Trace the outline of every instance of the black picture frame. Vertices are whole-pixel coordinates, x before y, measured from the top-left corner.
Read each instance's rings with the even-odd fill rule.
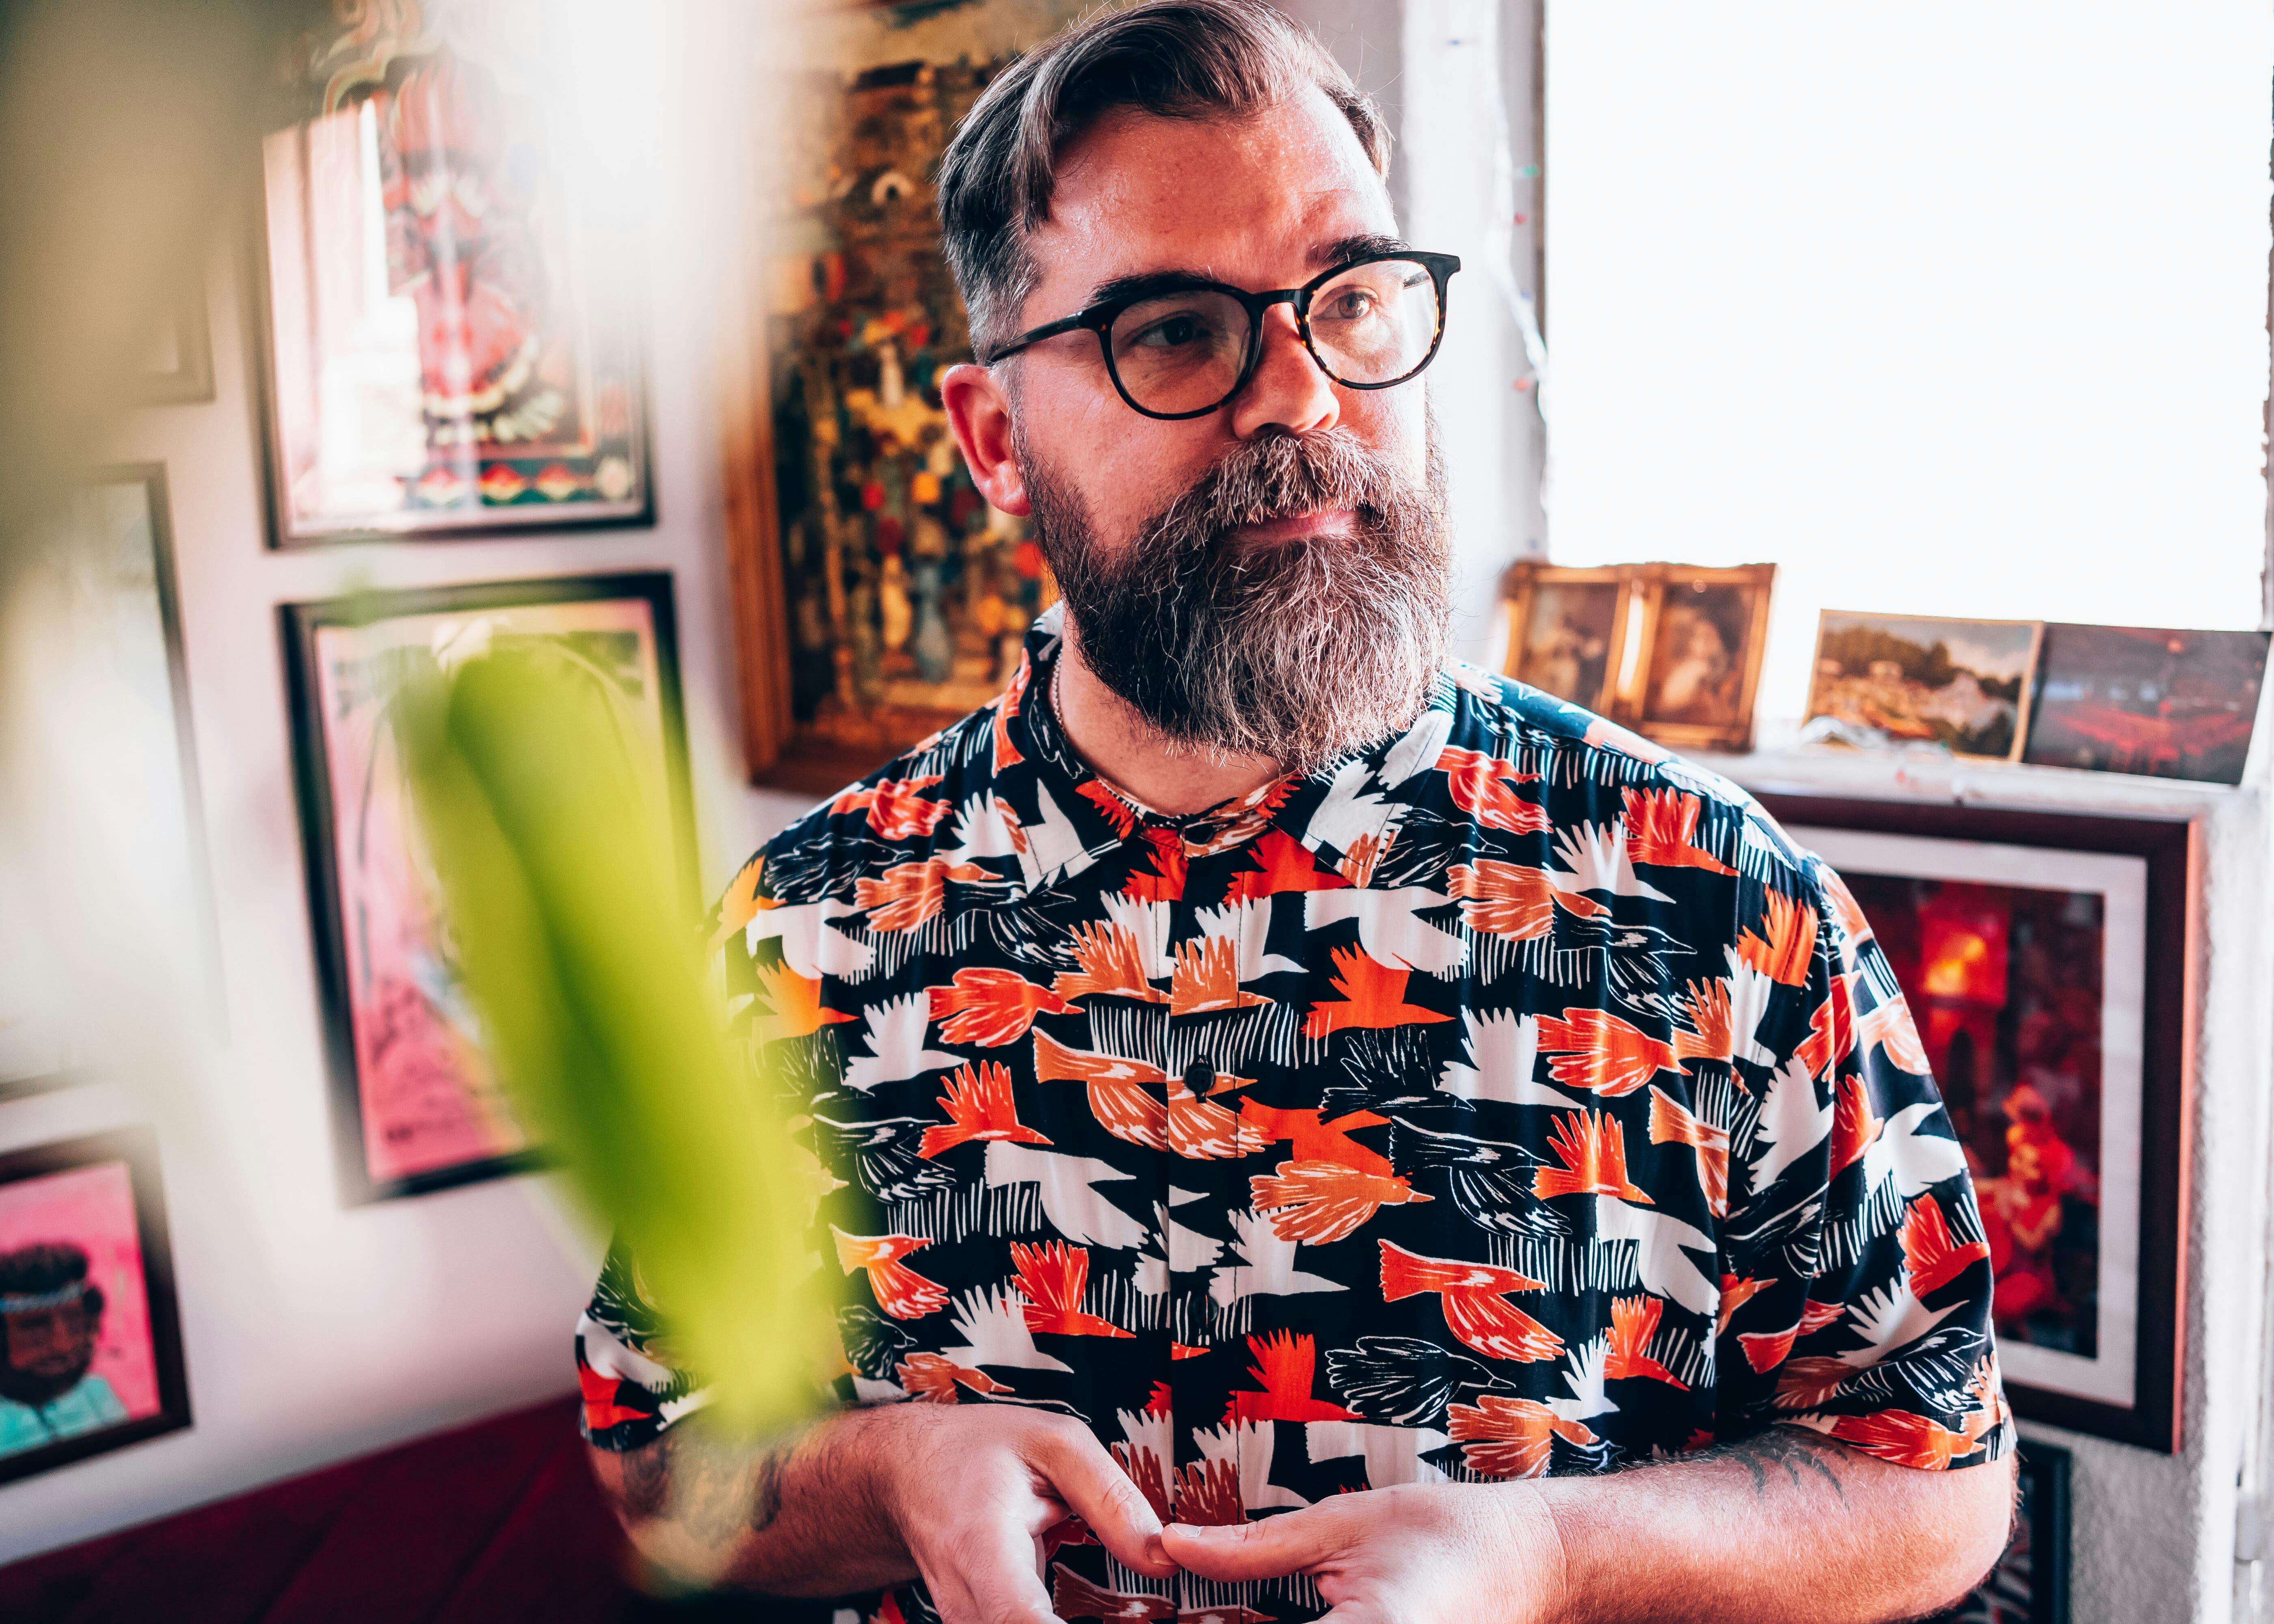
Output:
[[[1958,1606],[1937,1616],[1931,1624],[2068,1624],[2070,1611],[2071,1453],[2059,1447],[2024,1438],[2017,1449],[2019,1499],[2011,1538],[1996,1566]]]
[[[2015,1413],[2025,1418],[2171,1455],[2180,1449],[2187,1272],[2186,1225],[2189,1199],[2195,1009],[2199,953],[2196,911],[2202,838],[2198,821],[2172,816],[2086,815],[2007,807],[1854,798],[1777,790],[1765,786],[1754,791],[1758,802],[1788,830],[1811,827],[2140,858],[2146,867],[2146,908],[2143,940],[2140,1122],[2137,1306],[2131,1402],[2122,1405],[2028,1384],[2005,1371],[2006,1388]],[[2104,1167],[2119,1153],[2104,1146]]]
[[[0,1154],[0,1187],[116,1160],[127,1165],[132,1195],[160,1407],[156,1413],[30,1449],[0,1455],[0,1484],[15,1481],[192,1425],[156,1137],[149,1128],[137,1126],[39,1145]]]
[[[389,1180],[373,1177],[366,1157],[363,1086],[357,1058],[343,891],[333,862],[337,827],[318,680],[318,635],[327,627],[367,627],[399,617],[633,599],[647,605],[652,631],[671,822],[682,885],[690,905],[697,893],[695,823],[686,746],[672,577],[668,572],[629,572],[458,585],[282,605],[278,612],[284,656],[303,851],[321,1006],[336,1169],[344,1204],[352,1206],[424,1194],[531,1170],[544,1163],[539,1148],[486,1156]]]

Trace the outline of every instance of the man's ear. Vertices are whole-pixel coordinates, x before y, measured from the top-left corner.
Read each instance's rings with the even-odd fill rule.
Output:
[[[1010,399],[991,370],[974,363],[953,365],[938,376],[937,386],[956,440],[976,486],[994,508],[1014,516],[1027,516],[1030,508],[1024,475],[1013,447]]]

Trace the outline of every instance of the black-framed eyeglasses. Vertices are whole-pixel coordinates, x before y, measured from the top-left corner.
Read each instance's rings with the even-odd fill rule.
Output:
[[[1182,280],[1115,294],[1071,316],[1028,330],[984,357],[990,365],[1045,339],[1083,328],[1096,333],[1114,387],[1131,409],[1159,420],[1200,417],[1216,410],[1244,388],[1261,361],[1262,318],[1273,304],[1289,304],[1306,348],[1329,378],[1349,387],[1381,390],[1409,380],[1430,365],[1442,339],[1447,283],[1462,262],[1454,255],[1396,250],[1343,260],[1299,288],[1255,293],[1212,281]]]

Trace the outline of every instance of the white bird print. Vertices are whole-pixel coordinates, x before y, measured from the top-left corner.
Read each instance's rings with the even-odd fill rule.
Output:
[[[1228,1306],[1243,1297],[1346,1290],[1347,1285],[1295,1269],[1298,1241],[1279,1239],[1272,1225],[1254,1214],[1235,1212],[1229,1215],[1235,1233],[1233,1251],[1242,1262],[1216,1267],[1209,1283],[1209,1296],[1217,1304]]]
[[[1420,885],[1387,890],[1337,889],[1304,892],[1305,926],[1310,932],[1342,920],[1356,920],[1361,945],[1369,956],[1384,964],[1403,963],[1412,969],[1442,976],[1465,963],[1468,948],[1465,935],[1417,918],[1419,910],[1448,906],[1449,897]]]
[[[1193,1429],[1193,1440],[1203,1460],[1231,1462],[1239,1470],[1241,1505],[1248,1511],[1276,1507],[1300,1507],[1311,1503],[1299,1493],[1269,1480],[1276,1440],[1274,1422],[1231,1421],[1216,1429]]]
[[[1037,784],[1038,822],[1021,825],[1027,845],[1020,857],[1027,884],[1032,888],[1079,874],[1094,863],[1096,855],[1085,847],[1073,823],[1046,787]]]
[[[1672,899],[1638,878],[1627,853],[1627,831],[1623,821],[1608,824],[1583,823],[1557,830],[1553,856],[1569,874],[1551,867],[1542,870],[1551,886],[1565,894],[1596,891],[1660,901]]]
[[[1303,842],[1315,849],[1321,846],[1347,853],[1359,839],[1379,832],[1392,809],[1385,797],[1373,789],[1374,775],[1370,765],[1362,757],[1350,761],[1337,771],[1325,797],[1306,823]]]
[[[1907,1277],[1899,1276],[1883,1288],[1864,1294],[1849,1305],[1848,1327],[1866,1338],[1864,1346],[1835,1355],[1844,1364],[1862,1369],[1877,1364],[1885,1357],[1925,1335],[1963,1304],[1955,1303],[1939,1310],[1928,1310],[1909,1289]]]
[[[1023,1302],[1015,1291],[1005,1289],[983,1289],[957,1297],[953,1328],[967,1339],[965,1345],[940,1350],[943,1357],[956,1364],[975,1367],[988,1365],[1069,1372],[1073,1367],[1039,1350],[1026,1322]]]
[[[1224,1249],[1224,1242],[1179,1223],[1166,1207],[1156,1203],[1156,1214],[1162,1229],[1169,1266],[1180,1274],[1214,1266]]]
[[[1100,1160],[1038,1148],[1029,1144],[993,1139],[985,1146],[984,1176],[987,1185],[1002,1186],[1023,1183],[1036,1184],[1044,1216],[1062,1237],[1077,1244],[1124,1249],[1142,1245],[1149,1232],[1145,1225],[1116,1206],[1094,1187],[1099,1182],[1132,1179],[1134,1176]]]
[[[927,995],[921,990],[869,1007],[861,1034],[868,1052],[851,1055],[845,1066],[845,1086],[864,1094],[882,1084],[912,1079],[929,1071],[952,1069],[965,1063],[961,1056],[924,1047],[930,1023]]]
[[[1394,788],[1412,778],[1434,768],[1451,734],[1454,718],[1450,710],[1430,709],[1386,754],[1377,777],[1384,788]]]
[[[1402,1484],[1445,1482],[1446,1473],[1421,1455],[1451,1443],[1449,1434],[1433,1428],[1344,1421],[1315,1421],[1304,1424],[1307,1458],[1313,1462],[1356,1455],[1364,1458],[1368,1488],[1378,1489]]]
[[[754,953],[761,942],[779,939],[783,961],[797,974],[809,981],[827,975],[856,981],[867,976],[874,959],[873,947],[839,930],[832,921],[856,913],[853,905],[830,897],[810,903],[777,905],[759,909],[743,929],[746,949]]]
[[[1437,1090],[1463,1099],[1584,1109],[1587,1102],[1555,1087],[1534,1080],[1538,1051],[1538,1018],[1510,1010],[1480,1014],[1465,1008],[1461,1015],[1472,1062],[1448,1061],[1436,1081]]]
[[[1544,1401],[1547,1408],[1563,1420],[1576,1423],[1603,1414],[1617,1412],[1619,1407],[1608,1395],[1606,1380],[1608,1338],[1608,1332],[1570,1350],[1563,1380],[1572,1395],[1569,1398],[1550,1398]]]
[[[1891,1177],[1906,1202],[1924,1193],[1929,1187],[1966,1171],[1964,1149],[1956,1139],[1917,1132],[1919,1127],[1939,1109],[1936,1102],[1927,1101],[1905,1108],[1888,1119],[1864,1158],[1865,1186],[1874,1192]]]
[[[1306,966],[1289,956],[1266,951],[1273,898],[1197,910],[1196,921],[1202,938],[1225,939],[1236,944],[1237,977],[1242,987],[1263,975],[1303,970]]]
[[[937,854],[953,866],[988,858],[1013,857],[1017,848],[1011,838],[1006,809],[990,790],[982,789],[963,801],[948,834],[948,846]]]
[[[1749,1186],[1755,1194],[1766,1189],[1784,1170],[1829,1137],[1835,1114],[1835,1098],[1818,1101],[1816,1083],[1805,1061],[1796,1055],[1775,1074],[1768,1087],[1751,1144],[1762,1153],[1748,1164]]]
[[[1774,979],[1738,956],[1734,949],[1723,948],[1730,973],[1728,978],[1730,1027],[1735,1055],[1759,1065],[1773,1066],[1777,1063],[1774,1053],[1758,1042],[1756,1035],[1778,985]]]
[[[1637,1267],[1641,1283],[1649,1292],[1669,1298],[1695,1313],[1713,1315],[1721,1299],[1718,1283],[1686,1255],[1689,1252],[1704,1252],[1710,1259],[1719,1255],[1716,1241],[1691,1225],[1661,1213],[1633,1206],[1615,1197],[1597,1196],[1596,1239],[1637,1241]]]

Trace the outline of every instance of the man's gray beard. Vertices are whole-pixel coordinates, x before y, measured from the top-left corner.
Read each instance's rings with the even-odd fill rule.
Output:
[[[1276,431],[1242,443],[1111,554],[1100,546],[1080,496],[1058,484],[1020,435],[1017,442],[1037,539],[1054,573],[1086,665],[1169,747],[1213,756],[1261,755],[1299,774],[1403,732],[1419,712],[1442,660],[1449,611],[1449,547],[1443,508],[1444,473],[1432,420],[1421,487],[1342,427],[1298,436]],[[1353,511],[1354,533],[1264,543],[1230,540],[1232,529],[1321,508]]]

